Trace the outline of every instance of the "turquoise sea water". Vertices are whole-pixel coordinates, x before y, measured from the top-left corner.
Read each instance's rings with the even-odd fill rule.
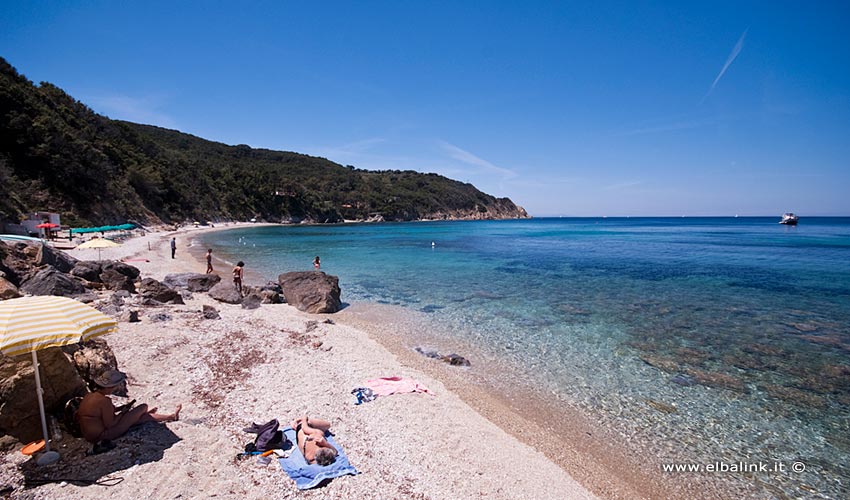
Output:
[[[850,490],[850,218],[803,218],[798,227],[780,226],[777,218],[617,218],[595,219],[546,218],[533,220],[259,227],[206,234],[202,243],[231,261],[244,260],[250,268],[273,280],[279,272],[311,269],[314,256],[321,256],[323,271],[339,276],[344,302],[373,302],[391,304],[419,311],[446,328],[441,331],[515,365],[528,367],[530,382],[588,411],[627,436],[644,436],[662,460],[804,462],[806,471],[760,474],[759,486],[772,495],[842,497]],[[676,405],[676,413],[661,412],[650,401]]]

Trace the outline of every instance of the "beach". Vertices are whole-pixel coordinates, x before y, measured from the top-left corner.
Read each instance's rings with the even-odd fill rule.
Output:
[[[150,498],[512,498],[634,498],[644,496],[625,480],[604,474],[598,464],[583,464],[582,457],[571,457],[576,467],[585,467],[585,487],[539,449],[546,446],[545,429],[513,420],[507,413],[501,423],[486,419],[447,385],[386,348],[364,330],[348,326],[335,315],[309,315],[285,304],[263,306],[253,310],[217,302],[204,293],[195,293],[185,304],[142,308],[139,323],[119,323],[119,331],[105,337],[115,354],[120,369],[128,374],[129,397],[169,412],[182,403],[181,420],[164,426],[145,425],[116,440],[117,448],[102,455],[86,456],[86,443],[66,435],[57,447],[63,457],[58,464],[37,469],[22,465],[30,478],[66,478],[61,482],[12,491],[14,498],[137,498],[142,492]],[[330,420],[332,431],[359,475],[340,477],[317,489],[300,492],[275,462],[260,466],[253,457],[237,461],[236,456],[254,436],[241,431],[244,427],[276,418],[285,427],[291,419],[305,414]],[[141,271],[141,277],[160,279],[173,272],[203,272],[206,266],[187,248],[202,229],[191,228],[173,232],[152,232],[102,252],[102,259],[126,258]],[[392,376],[412,378],[434,393],[399,394],[355,406],[351,390],[369,379]],[[21,475],[15,470],[28,459],[15,450],[6,454],[2,473],[8,483]],[[75,485],[71,479],[98,479],[122,478],[115,486]],[[206,304],[220,311],[221,320],[202,319],[201,309]],[[97,250],[73,250],[68,253],[79,259],[97,259]],[[506,425],[519,425],[515,432],[535,436],[522,441],[502,428]],[[173,235],[177,242],[176,259],[171,259],[168,242]],[[229,270],[217,262],[222,279],[229,279]],[[439,369],[462,373],[463,368],[441,365]],[[257,284],[256,278],[248,274],[247,285]]]

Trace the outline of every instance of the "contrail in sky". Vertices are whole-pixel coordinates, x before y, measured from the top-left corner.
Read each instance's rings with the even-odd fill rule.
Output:
[[[729,67],[734,61],[742,50],[743,44],[748,31],[748,27],[743,33],[734,47],[721,70],[715,79],[710,88],[701,102],[702,103],[712,92]]]

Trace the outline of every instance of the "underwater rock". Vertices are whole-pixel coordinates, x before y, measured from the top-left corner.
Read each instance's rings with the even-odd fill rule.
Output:
[[[671,414],[676,413],[678,410],[674,405],[670,404],[647,398],[645,398],[645,401],[648,405],[657,410],[664,413]]]
[[[827,407],[827,402],[825,398],[799,389],[771,384],[766,384],[761,387],[772,397],[802,407],[811,407],[821,409]]]
[[[677,359],[681,364],[700,365],[704,363],[708,359],[712,356],[703,351],[697,349],[686,347],[681,347],[674,350],[675,355],[676,353]]]
[[[742,380],[727,374],[715,372],[711,372],[695,369],[691,369],[686,372],[691,376],[700,384],[710,387],[727,389],[744,393],[748,392]]]
[[[686,374],[682,373],[678,373],[669,379],[671,382],[679,385],[688,387],[697,384],[696,380],[692,377]]]
[[[639,358],[646,363],[665,372],[674,373],[680,371],[680,366],[676,361],[671,359],[649,354],[641,354]]]

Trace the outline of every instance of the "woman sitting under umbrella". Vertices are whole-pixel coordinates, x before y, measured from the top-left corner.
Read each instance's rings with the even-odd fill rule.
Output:
[[[126,378],[125,374],[117,370],[109,370],[94,380],[100,388],[84,396],[77,413],[77,419],[84,438],[95,445],[95,452],[112,448],[111,440],[121,436],[133,426],[148,422],[168,422],[178,420],[182,405],[178,405],[174,413],[170,414],[156,414],[157,408],[149,409],[147,404],[142,404],[131,409],[127,406],[116,408],[108,396],[114,392]]]

